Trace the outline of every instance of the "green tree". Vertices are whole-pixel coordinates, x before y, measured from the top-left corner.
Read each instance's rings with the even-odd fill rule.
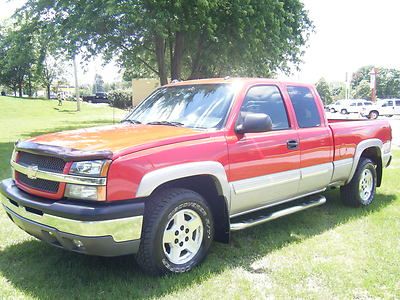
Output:
[[[332,95],[329,84],[327,82],[324,78],[321,78],[316,84],[316,88],[322,100],[325,105],[330,104],[332,101]]]
[[[50,99],[52,85],[59,81],[64,82],[66,81],[65,77],[66,73],[66,65],[63,60],[55,58],[45,52],[41,55],[44,55],[44,59],[42,56],[39,60],[38,69],[38,80],[46,89],[47,98]]]
[[[358,99],[371,99],[371,91],[370,87],[369,80],[361,80],[358,85],[356,85],[354,89],[352,91],[352,97]]]
[[[1,83],[11,88],[16,95],[17,90],[20,97],[22,97],[24,85],[26,86],[29,96],[32,96],[32,89],[38,54],[37,47],[37,41],[32,33],[31,29],[26,23],[22,23],[9,28],[4,32],[0,42],[1,55],[0,58],[0,79]]]
[[[72,0],[51,1],[47,0],[28,0],[20,15],[28,14],[31,19],[51,27],[57,37],[62,37],[58,44],[72,55],[82,50],[87,56],[102,53],[106,59],[117,58],[120,65],[126,69],[125,79],[157,75],[160,79],[161,84],[167,83],[167,78],[180,79],[230,75],[255,76],[269,76],[276,70],[288,71],[291,64],[297,65],[303,53],[303,48],[313,27],[300,0],[246,0],[196,0],[192,1],[178,0],[133,0],[111,1],[92,0],[88,1]]]
[[[390,68],[377,68],[376,86],[377,90],[377,98],[396,98],[400,97],[400,71],[396,69]],[[366,86],[366,81],[369,85],[370,77],[370,73],[373,66],[364,66],[357,70],[353,75],[351,83],[353,90],[363,90],[364,95],[367,89]],[[371,95],[371,91],[369,89],[368,99]]]

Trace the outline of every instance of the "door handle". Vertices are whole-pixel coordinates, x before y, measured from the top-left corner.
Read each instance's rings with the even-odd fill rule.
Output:
[[[290,150],[294,150],[298,149],[299,143],[297,140],[291,140],[287,141],[287,148]]]

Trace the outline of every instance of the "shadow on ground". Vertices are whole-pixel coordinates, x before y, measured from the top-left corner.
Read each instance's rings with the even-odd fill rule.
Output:
[[[228,245],[214,243],[209,256],[203,264],[188,274],[158,278],[150,277],[141,272],[135,263],[133,256],[114,258],[91,257],[67,252],[57,249],[35,240],[30,240],[9,246],[0,252],[0,272],[7,280],[12,285],[26,294],[38,298],[107,298],[116,297],[141,298],[158,297],[184,289],[196,284],[200,284],[224,271],[237,267],[241,267],[247,270],[251,270],[250,265],[257,259],[266,255],[271,252],[285,247],[295,242],[303,241],[320,234],[337,226],[379,211],[388,205],[395,199],[395,195],[384,195],[378,194],[376,200],[370,207],[359,209],[344,207],[339,200],[339,194],[336,190],[326,193],[328,201],[326,205],[296,214],[240,232],[232,233],[232,242]]]

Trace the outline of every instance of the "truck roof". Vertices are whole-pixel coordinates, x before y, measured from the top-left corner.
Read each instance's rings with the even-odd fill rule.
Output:
[[[292,84],[304,86],[310,86],[313,84],[309,84],[297,82],[283,81],[275,79],[265,78],[260,78],[240,77],[229,77],[222,78],[214,78],[200,79],[181,81],[176,82],[172,82],[164,86],[175,86],[186,85],[209,84],[216,84],[237,83],[237,82],[249,84],[256,83],[270,83],[279,84],[283,83],[288,84]]]

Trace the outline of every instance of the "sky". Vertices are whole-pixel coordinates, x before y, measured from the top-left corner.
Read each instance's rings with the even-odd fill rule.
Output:
[[[319,78],[323,77],[329,81],[345,81],[345,72],[354,72],[360,67],[366,65],[374,65],[378,67],[391,67],[400,68],[400,53],[399,24],[398,19],[400,8],[400,0],[303,0],[305,7],[309,12],[309,16],[315,26],[315,31],[311,36],[303,58],[303,62],[300,66],[301,71],[295,73],[290,76],[280,75],[280,79],[289,79],[299,81],[315,83]],[[117,67],[112,64],[102,67],[101,58],[98,58],[88,64],[87,70],[80,69],[78,76],[81,83],[93,83],[95,73],[99,72],[107,83],[121,78]],[[26,1],[22,0],[0,0],[0,20],[7,18]]]

